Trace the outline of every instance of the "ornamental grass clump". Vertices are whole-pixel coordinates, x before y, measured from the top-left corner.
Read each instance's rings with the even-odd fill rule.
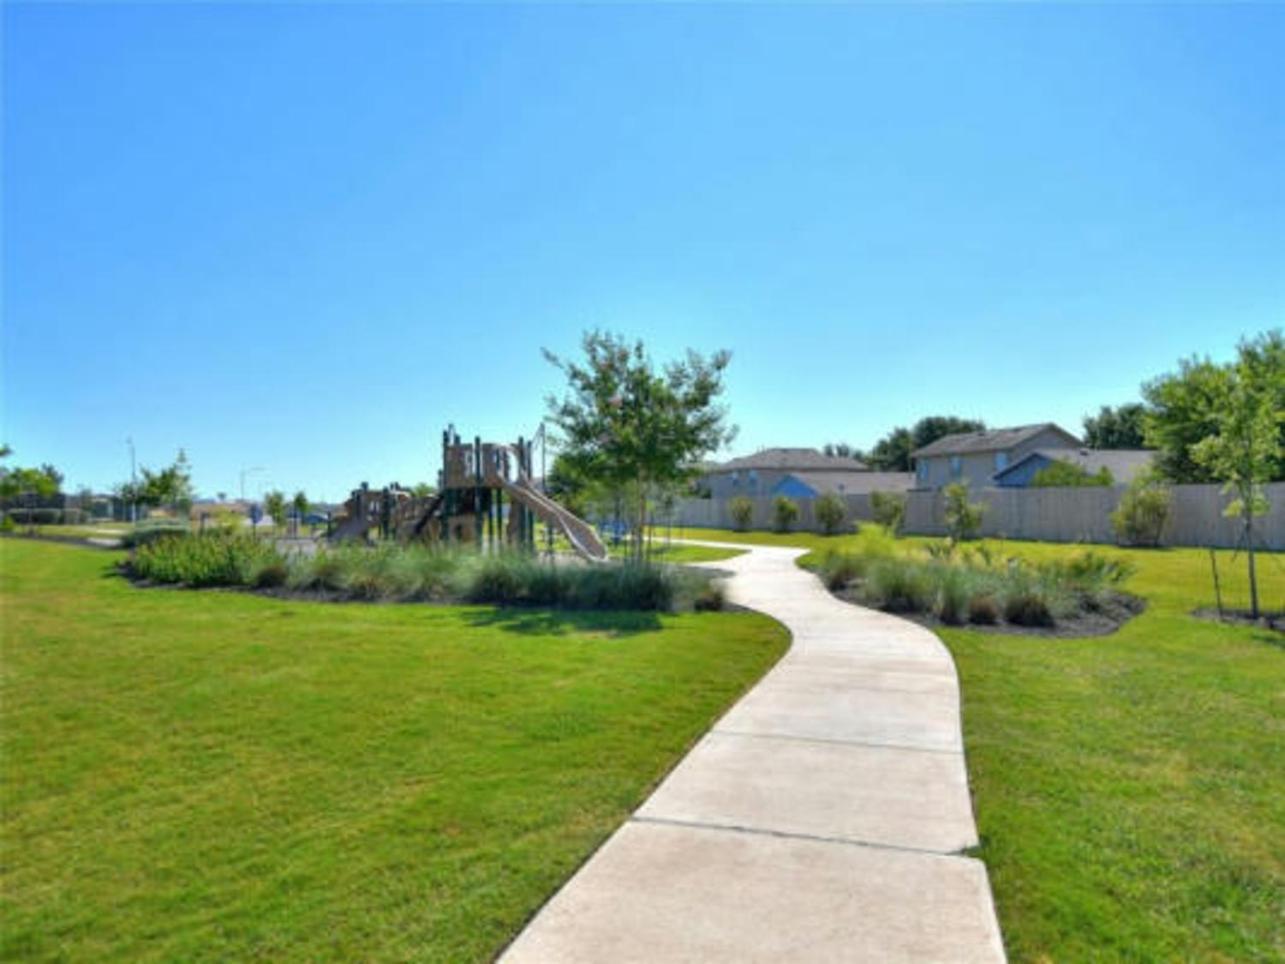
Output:
[[[913,560],[890,558],[875,561],[870,567],[862,586],[862,598],[879,608],[889,612],[922,613],[931,611],[936,594],[936,583],[929,565]]]

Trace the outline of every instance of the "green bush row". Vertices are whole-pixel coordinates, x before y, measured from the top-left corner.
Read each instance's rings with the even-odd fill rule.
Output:
[[[65,524],[72,525],[81,524],[83,517],[83,511],[78,509],[40,508],[29,509],[25,508],[8,509],[4,517],[19,525],[50,525]]]
[[[1075,614],[1100,610],[1132,571],[1128,565],[1089,551],[1067,560],[1035,564],[1018,559],[997,560],[985,547],[959,553],[947,542],[931,548],[927,559],[896,555],[885,545],[870,545],[857,552],[831,552],[819,564],[819,574],[830,589],[853,587],[860,602],[890,612],[932,615],[949,625],[998,623],[1000,619],[1018,626],[1048,626]]]
[[[699,572],[647,564],[555,565],[519,553],[484,554],[420,546],[342,547],[321,550],[314,555],[283,555],[270,544],[247,534],[218,530],[200,534],[170,534],[157,536],[138,546],[130,563],[133,576],[155,582],[200,587],[287,588],[302,592],[320,591],[351,599],[407,602],[437,600],[582,609],[622,609],[666,611],[678,608],[722,609],[722,594],[710,586],[710,576]]]

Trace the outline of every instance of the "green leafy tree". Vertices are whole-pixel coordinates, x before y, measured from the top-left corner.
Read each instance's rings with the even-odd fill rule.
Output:
[[[0,467],[0,497],[7,500],[30,494],[40,499],[46,499],[56,495],[61,491],[62,474],[48,464],[37,467]]]
[[[793,499],[780,495],[773,500],[773,516],[775,529],[779,532],[789,532],[799,515],[799,506]]]
[[[901,427],[895,428],[886,436],[878,441],[869,452],[858,456],[872,468],[884,471],[908,472],[912,470],[912,452],[948,435],[984,430],[985,426],[982,421],[950,416],[929,416],[921,419],[909,428]]]
[[[863,455],[863,459],[871,468],[883,471],[911,471],[911,459],[910,454],[914,447],[910,429],[899,427],[894,429],[886,436],[878,441],[871,450]]]
[[[1079,465],[1059,460],[1055,460],[1049,465],[1037,471],[1032,478],[1030,487],[1077,487],[1110,486],[1114,484],[1114,479],[1109,469],[1104,466],[1097,473],[1091,473]]]
[[[825,535],[833,535],[839,532],[843,528],[847,515],[847,506],[842,497],[834,493],[825,493],[817,498],[814,505],[814,514]]]
[[[303,490],[299,490],[292,496],[291,503],[296,527],[303,524],[304,518],[308,513],[310,508],[310,504],[306,494]]]
[[[872,515],[875,521],[895,537],[899,536],[904,525],[907,503],[907,497],[902,493],[872,491],[869,498]]]
[[[425,482],[420,482],[411,487],[411,492],[414,497],[418,499],[426,499],[432,497],[436,492],[436,488]]]
[[[264,510],[278,528],[284,527],[287,520],[287,502],[285,494],[279,490],[271,490],[264,495]]]
[[[913,449],[922,448],[943,437],[950,435],[981,431],[985,429],[983,421],[952,416],[929,416],[919,420],[911,429]]]
[[[189,462],[183,449],[179,449],[176,460],[169,466],[155,471],[145,466],[141,467],[139,473],[141,477],[138,483],[122,483],[117,490],[123,499],[146,506],[157,507],[166,506],[185,516],[190,510],[194,496]]]
[[[1142,472],[1129,484],[1116,508],[1110,516],[1112,527],[1121,543],[1132,546],[1154,547],[1159,545],[1172,503],[1172,491],[1157,471]]]
[[[852,459],[858,462],[861,458],[860,454],[854,447],[847,443],[839,442],[841,443],[828,443],[824,445],[822,450],[824,454],[831,457]]]
[[[734,528],[738,531],[747,531],[752,524],[754,509],[754,502],[747,496],[735,496],[728,504],[728,509]]]
[[[726,412],[718,403],[730,354],[722,350],[707,358],[693,351],[657,372],[641,341],[629,344],[623,337],[593,330],[582,337],[583,361],[566,360],[546,350],[544,356],[566,376],[569,392],[561,398],[548,398],[550,420],[560,433],[560,453],[573,475],[624,495],[626,489],[633,504],[633,558],[643,560],[649,517],[649,496],[667,485],[691,481],[695,464],[730,441],[735,431],[727,425]]]
[[[1203,439],[1218,431],[1218,405],[1226,396],[1230,370],[1207,359],[1192,358],[1180,361],[1178,373],[1163,376],[1144,385],[1143,392],[1151,407],[1144,419],[1145,440],[1149,446],[1158,450],[1154,465],[1163,477],[1173,483],[1206,483],[1216,481],[1208,467],[1196,461],[1191,449]]]
[[[943,489],[944,506],[943,511],[948,536],[952,543],[974,539],[979,534],[986,507],[984,503],[969,501],[969,488],[966,482],[953,482]]]
[[[1270,508],[1262,486],[1271,479],[1282,456],[1281,430],[1285,423],[1285,365],[1281,365],[1282,339],[1279,330],[1240,344],[1238,361],[1229,369],[1228,377],[1220,383],[1221,396],[1215,403],[1216,430],[1191,447],[1191,458],[1224,485],[1224,491],[1234,495],[1225,514],[1243,521],[1243,543],[1246,549],[1251,597],[1251,616],[1259,617],[1259,606],[1253,525],[1254,517],[1266,514]]]
[[[1100,449],[1138,449],[1146,447],[1145,426],[1146,407],[1140,403],[1128,403],[1116,407],[1101,406],[1097,415],[1086,415],[1083,420],[1085,444],[1091,448]]]

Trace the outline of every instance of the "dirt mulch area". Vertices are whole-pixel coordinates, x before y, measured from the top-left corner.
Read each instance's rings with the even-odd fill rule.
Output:
[[[1204,620],[1223,623],[1271,630],[1285,635],[1285,613],[1263,613],[1256,619],[1246,611],[1234,610],[1223,610],[1221,615],[1217,609],[1209,608],[1201,608],[1193,611],[1192,616]]]
[[[1126,593],[1114,593],[1100,609],[1082,612],[1072,617],[1058,619],[1054,626],[1024,626],[1001,621],[995,624],[983,624],[967,623],[955,625],[945,623],[931,614],[919,613],[891,613],[933,630],[941,628],[967,629],[994,634],[1027,636],[1049,638],[1076,638],[1105,636],[1113,633],[1132,618],[1144,611],[1146,604],[1145,599]],[[832,591],[836,597],[851,604],[864,606],[855,587]]]

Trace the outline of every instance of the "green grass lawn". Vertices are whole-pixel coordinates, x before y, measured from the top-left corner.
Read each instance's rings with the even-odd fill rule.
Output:
[[[109,572],[119,553],[9,538],[0,542],[3,655],[0,672],[0,758],[3,762],[0,957],[85,960],[484,960],[490,958],[628,813],[714,718],[783,653],[788,637],[778,624],[754,614],[558,614],[537,610],[286,602],[239,593],[136,589]]]
[[[1147,598],[1148,609],[1111,636],[1079,640],[1052,640],[942,628],[961,675],[966,750],[979,827],[1008,950],[1014,960],[1280,960],[1285,958],[1285,641],[1278,633],[1196,620],[1188,612],[1213,602],[1208,553],[1200,549],[1136,550],[1092,547],[1103,554],[1128,558],[1138,569],[1126,588]],[[754,543],[823,547],[856,544],[861,536],[750,533]],[[1017,542],[989,543],[997,552],[1043,559],[1080,551],[1085,547]],[[1285,598],[1285,559],[1278,553],[1262,560],[1267,597]],[[1229,591],[1243,597],[1243,559],[1220,553]],[[687,537],[747,542],[746,534],[687,530]],[[925,541],[906,539],[907,550]]]

